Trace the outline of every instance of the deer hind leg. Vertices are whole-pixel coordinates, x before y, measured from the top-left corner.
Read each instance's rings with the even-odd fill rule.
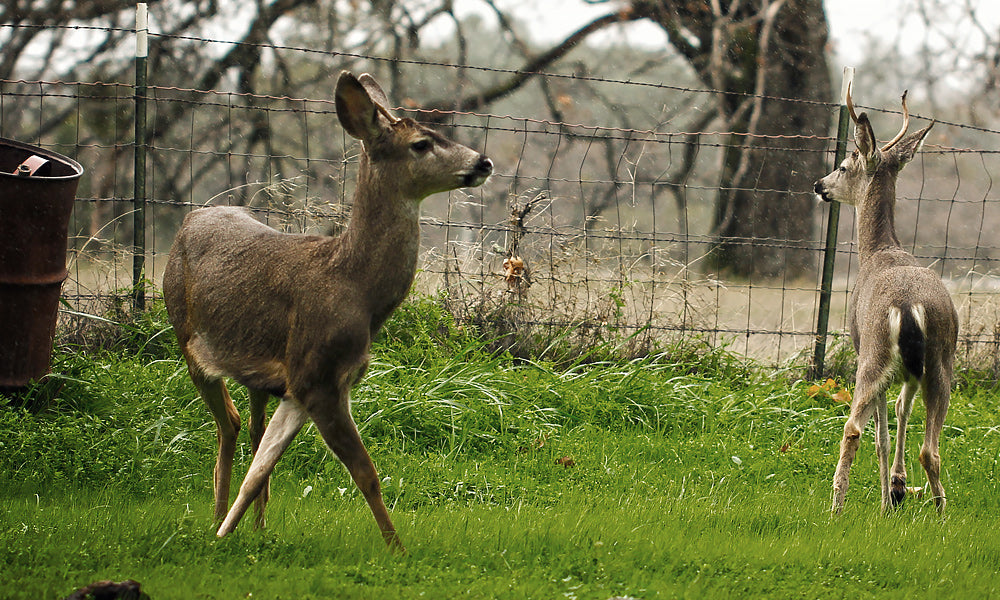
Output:
[[[233,403],[224,382],[221,378],[210,378],[191,370],[191,377],[213,417],[217,426],[217,436],[218,446],[217,459],[214,471],[214,517],[216,522],[221,521],[227,513],[232,469],[238,433],[241,426],[240,416]]]
[[[905,464],[905,445],[907,425],[912,412],[913,402],[918,386],[916,380],[908,379],[904,383],[895,405],[895,409],[897,420],[897,431],[895,453],[891,474],[891,500],[893,506],[897,506],[903,502],[907,491],[906,482],[907,476]]]
[[[325,406],[322,413],[314,412],[312,417],[325,442],[346,467],[357,487],[362,492],[386,543],[390,548],[401,552],[405,552],[392,523],[383,499],[378,474],[365,447],[350,413],[349,390],[344,392],[333,407]]]
[[[890,493],[889,458],[891,441],[889,437],[888,422],[888,409],[884,393],[876,396],[874,402],[875,408],[874,412],[875,418],[875,439],[876,453],[879,470],[879,475],[881,495],[881,503],[882,511],[886,512],[891,506]]]
[[[270,394],[261,390],[249,389],[250,407],[250,415],[249,430],[253,455],[256,456],[266,428],[266,412]],[[255,528],[265,528],[265,508],[270,496],[269,475],[265,480],[261,489],[255,501]]]
[[[876,410],[877,403],[884,403],[884,392],[887,385],[884,370],[863,366],[858,371],[857,384],[850,414],[844,428],[844,432],[840,447],[840,454],[834,477],[832,511],[838,514],[842,511],[849,483],[849,473],[860,443],[861,434]]]
[[[252,501],[256,499],[268,481],[276,463],[308,418],[306,412],[297,400],[285,398],[278,406],[263,434],[258,451],[255,455],[249,470],[241,486],[237,497],[217,532],[217,537],[222,537],[233,531]]]
[[[940,480],[940,463],[939,448],[940,436],[948,409],[950,401],[950,381],[946,378],[939,375],[932,376],[928,375],[925,379],[923,392],[926,408],[926,431],[919,458],[927,476],[930,489],[939,513],[943,514],[945,509],[946,501],[945,491]]]

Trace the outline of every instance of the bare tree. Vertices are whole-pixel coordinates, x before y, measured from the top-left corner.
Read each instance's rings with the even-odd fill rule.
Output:
[[[828,133],[831,115],[823,103],[830,101],[832,93],[826,56],[827,26],[821,0],[755,0],[747,2],[682,2],[671,0],[632,1],[632,15],[653,20],[667,31],[671,44],[687,58],[703,83],[717,92],[717,111],[732,133],[723,158],[714,224],[718,241],[712,261],[718,270],[741,276],[803,274],[810,266],[809,253],[791,250],[787,247],[812,238],[814,201],[808,192],[811,173],[824,171],[823,142],[814,138]]]
[[[755,0],[747,2],[683,2],[672,0],[582,0],[590,4],[609,4],[609,12],[590,21],[546,50],[531,55],[510,24],[511,19],[491,2],[501,25],[525,55],[525,62],[514,72],[485,87],[468,90],[458,96],[431,104],[442,109],[481,110],[520,89],[542,70],[548,68],[593,33],[621,23],[645,19],[659,24],[667,33],[673,48],[688,60],[703,85],[717,92],[716,113],[732,134],[722,161],[714,223],[717,244],[711,261],[718,270],[737,275],[803,275],[812,265],[808,251],[789,249],[813,239],[814,202],[809,191],[812,174],[826,169],[823,140],[817,139],[828,132],[831,118],[826,105],[832,94],[826,53],[827,27],[822,0]]]
[[[865,35],[862,42],[871,68],[858,70],[859,84],[878,94],[877,84],[888,80],[899,81],[881,96],[873,96],[872,102],[890,102],[901,88],[907,88],[914,92],[918,102],[926,102],[930,114],[949,113],[956,118],[960,115],[974,126],[993,127],[1000,112],[995,98],[1000,82],[1000,21],[989,0],[903,0],[891,26],[896,35],[884,36],[874,31]]]

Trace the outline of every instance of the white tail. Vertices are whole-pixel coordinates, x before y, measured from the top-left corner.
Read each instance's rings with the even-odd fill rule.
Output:
[[[860,268],[848,309],[850,332],[858,357],[857,382],[850,416],[845,426],[833,486],[833,512],[841,512],[849,483],[849,473],[864,428],[874,414],[876,425],[876,448],[879,461],[883,511],[901,503],[907,492],[904,458],[905,432],[918,384],[926,407],[926,430],[920,456],[937,509],[943,513],[946,502],[940,479],[939,439],[949,404],[959,320],[951,299],[940,278],[932,271],[919,265],[911,254],[903,250],[896,235],[894,217],[896,177],[921,146],[932,124],[906,137],[909,120],[905,92],[902,99],[904,121],[900,132],[879,150],[867,114],[856,115],[848,87],[847,104],[854,123],[857,148],[836,170],[815,183],[815,192],[824,200],[848,203],[856,207]],[[897,430],[895,457],[890,471],[886,390],[896,379],[903,379],[903,388],[896,402]]]
[[[338,80],[335,97],[338,117],[345,130],[363,143],[351,222],[341,237],[282,234],[260,223],[240,208],[218,207],[195,210],[187,216],[171,250],[163,282],[165,303],[193,380],[217,423],[218,455],[214,477],[215,511],[220,537],[232,531],[255,498],[258,526],[263,526],[270,475],[278,459],[310,417],[328,445],[342,462],[365,497],[387,544],[403,549],[381,496],[379,478],[350,414],[350,391],[367,369],[371,339],[409,291],[415,274],[419,244],[419,202],[429,194],[482,184],[492,172],[492,162],[480,153],[449,140],[410,119],[392,116],[384,92],[367,73],[357,78],[344,71]],[[229,377],[248,387],[250,398],[250,434],[255,457],[232,508],[228,508],[231,471],[240,419],[222,377]],[[269,395],[282,398],[268,426],[263,425]]]

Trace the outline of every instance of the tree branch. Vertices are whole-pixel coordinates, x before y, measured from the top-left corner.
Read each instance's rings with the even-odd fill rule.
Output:
[[[231,50],[204,73],[197,84],[197,89],[206,90],[214,89],[229,68],[238,66],[249,72],[254,69],[259,62],[261,51],[260,45],[266,42],[269,30],[280,17],[297,8],[314,4],[318,0],[278,0],[272,4],[262,8],[241,41],[235,44]],[[175,104],[172,110],[160,112],[152,128],[150,139],[154,139],[164,135],[169,128],[187,109],[183,104]]]
[[[616,23],[631,21],[636,19],[631,10],[626,9],[602,16],[585,25],[548,51],[529,61],[507,80],[481,92],[461,98],[457,101],[437,100],[424,105],[428,110],[437,111],[456,109],[460,111],[475,111],[511,94],[523,86],[533,77],[539,75],[541,71],[560,59],[591,34]],[[430,120],[436,120],[432,115]]]

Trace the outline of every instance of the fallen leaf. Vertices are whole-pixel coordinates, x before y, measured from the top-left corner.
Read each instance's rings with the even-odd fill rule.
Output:
[[[852,397],[850,392],[846,389],[842,389],[831,395],[833,400],[839,402],[843,402],[849,404],[852,402]]]
[[[567,456],[564,456],[556,459],[555,464],[561,465],[565,468],[569,468],[575,466],[575,461],[571,458]]]

